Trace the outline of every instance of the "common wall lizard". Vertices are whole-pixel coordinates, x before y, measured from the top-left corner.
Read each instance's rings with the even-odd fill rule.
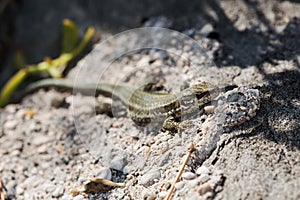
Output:
[[[115,96],[122,101],[122,102],[128,109],[129,115],[133,121],[139,125],[144,125],[148,123],[153,119],[160,117],[165,117],[165,121],[163,125],[164,129],[173,131],[178,129],[178,122],[182,116],[190,113],[197,112],[202,107],[216,97],[217,97],[220,92],[219,88],[206,82],[194,85],[181,91],[177,94],[153,92],[148,92],[141,89],[135,89],[124,84],[120,85],[116,85],[107,83],[81,83],[75,86],[73,81],[66,79],[44,79],[29,85],[24,92],[28,93],[39,88],[48,87],[52,87],[74,89],[78,91],[93,91],[109,97]]]

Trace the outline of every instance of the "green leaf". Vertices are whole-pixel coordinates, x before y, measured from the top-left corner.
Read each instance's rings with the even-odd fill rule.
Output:
[[[79,38],[78,30],[75,24],[75,23],[68,19],[64,19],[63,21],[62,40],[62,53],[68,53],[72,51],[76,46],[78,42]]]
[[[63,30],[63,50],[68,52],[63,52],[58,58],[54,59],[49,58],[45,58],[44,61],[34,65],[28,65],[24,68],[21,69],[12,77],[9,80],[5,85],[0,92],[0,107],[4,107],[9,101],[11,96],[15,91],[22,81],[28,76],[44,72],[48,72],[53,78],[58,78],[62,77],[62,71],[67,64],[83,50],[93,37],[95,30],[93,27],[89,27],[86,32],[81,42],[77,46],[78,40],[78,36],[77,29],[75,25],[72,21],[68,20],[64,20],[63,25],[64,23]],[[19,58],[15,58],[18,65],[23,65],[23,58],[22,54],[15,56],[20,56]]]

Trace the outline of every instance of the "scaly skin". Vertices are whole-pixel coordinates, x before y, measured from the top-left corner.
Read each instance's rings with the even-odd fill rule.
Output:
[[[198,111],[202,107],[213,99],[219,94],[220,89],[206,82],[194,85],[176,94],[151,92],[147,92],[141,89],[135,89],[124,84],[120,85],[116,85],[107,83],[84,83],[76,84],[72,81],[67,79],[44,79],[31,84],[26,88],[25,93],[30,92],[39,88],[48,87],[66,88],[81,92],[88,91],[93,91],[109,97],[114,96],[120,99],[124,105],[128,107],[129,114],[133,121],[139,125],[144,125],[148,123],[153,119],[162,116],[167,118],[162,128],[173,131],[178,128],[178,123],[176,122],[181,116]]]

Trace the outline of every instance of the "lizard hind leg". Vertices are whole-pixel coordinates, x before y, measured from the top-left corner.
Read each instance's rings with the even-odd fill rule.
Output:
[[[170,116],[166,118],[163,124],[163,125],[162,129],[165,130],[167,130],[171,132],[177,132],[179,128],[179,124],[181,124],[174,118],[176,117]]]

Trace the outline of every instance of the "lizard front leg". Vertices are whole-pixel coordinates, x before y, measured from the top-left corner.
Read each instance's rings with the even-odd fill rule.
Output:
[[[173,132],[177,132],[179,128],[180,122],[178,122],[174,116],[168,116],[165,120],[163,124],[162,130],[165,130],[163,131],[167,130]]]

